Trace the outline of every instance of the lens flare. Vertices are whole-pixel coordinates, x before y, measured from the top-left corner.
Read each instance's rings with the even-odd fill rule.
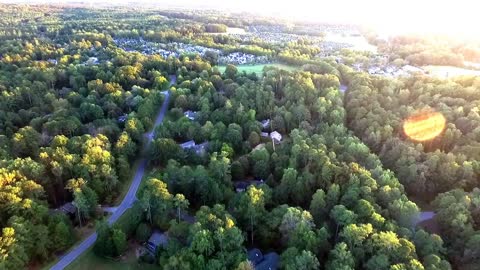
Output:
[[[446,120],[444,116],[440,113],[436,112],[423,112],[412,115],[404,121],[403,126],[403,130],[406,135],[411,139],[417,141],[427,141],[433,139],[442,133],[444,129],[446,124]]]

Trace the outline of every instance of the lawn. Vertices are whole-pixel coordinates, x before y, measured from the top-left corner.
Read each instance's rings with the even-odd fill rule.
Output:
[[[158,269],[158,265],[143,264],[139,264],[136,258],[135,253],[135,247],[129,244],[129,248],[126,254],[120,259],[116,260],[112,259],[108,259],[99,257],[94,254],[92,249],[90,249],[73,262],[67,267],[64,269],[69,270],[81,270],[85,269],[94,270],[143,270],[149,270]]]
[[[266,66],[271,66],[289,71],[295,71],[300,70],[300,67],[296,66],[292,66],[283,64],[258,64],[254,65],[240,65],[236,66],[239,72],[241,72],[245,71],[248,73],[255,73],[260,74],[263,72],[263,68]],[[216,67],[218,67],[219,71],[223,73],[225,71],[226,67],[225,65],[220,65]]]

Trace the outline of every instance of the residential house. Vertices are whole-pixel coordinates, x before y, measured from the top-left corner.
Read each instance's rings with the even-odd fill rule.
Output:
[[[191,120],[193,120],[191,121],[195,120],[197,114],[198,113],[190,110],[189,110],[185,112],[184,113],[185,117],[186,117]]]
[[[270,126],[270,119],[266,119],[266,120],[261,121],[262,128],[264,129],[268,129]]]
[[[247,255],[248,260],[255,266],[256,265],[262,261],[263,261],[264,258],[262,253],[259,249],[255,248],[248,250]]]
[[[259,186],[263,184],[264,184],[264,180],[262,179],[258,180],[249,180],[235,181],[234,184],[234,188],[237,193],[244,192],[248,189],[249,186],[254,185],[258,187]]]
[[[249,261],[253,264],[255,270],[276,270],[278,267],[280,257],[279,256],[276,252],[271,252],[265,255],[263,255],[261,251],[259,249],[255,248],[250,250],[247,253],[247,257]]]
[[[145,244],[145,246],[149,252],[153,253],[151,254],[156,254],[157,251],[159,247],[165,247],[168,243],[168,235],[164,233],[158,231],[154,231],[148,240]]]
[[[183,142],[185,143],[180,144],[180,147],[185,150],[188,149],[192,149],[199,155],[203,155],[205,152],[207,148],[209,143],[208,142],[204,142],[200,144],[196,144],[195,141],[191,140],[192,141]]]
[[[58,63],[59,62],[55,59],[48,59],[47,61],[52,64],[57,65]]]
[[[279,132],[275,131],[274,131],[270,133],[270,138],[273,140],[275,144],[279,144],[282,140],[282,136]]]
[[[90,57],[86,62],[85,64],[90,65],[95,65],[99,63],[99,61],[97,57]]]
[[[195,147],[196,143],[195,145],[195,141],[191,140],[186,142],[185,142],[181,144],[180,145],[181,148],[184,149],[188,149],[194,147]]]
[[[117,118],[118,122],[125,122],[128,116],[129,115],[125,114],[123,115],[122,115]]]
[[[73,217],[74,219],[76,214],[77,208],[73,202],[68,202],[56,209],[55,210],[63,213],[73,219]]]

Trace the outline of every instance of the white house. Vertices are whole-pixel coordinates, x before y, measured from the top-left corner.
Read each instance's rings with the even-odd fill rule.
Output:
[[[270,133],[270,138],[276,143],[280,143],[282,139],[282,135],[276,131],[274,131]]]
[[[97,57],[90,57],[86,62],[87,65],[94,65],[99,63],[99,61]]]
[[[48,59],[47,61],[52,64],[57,65],[58,63],[59,62],[55,59]]]

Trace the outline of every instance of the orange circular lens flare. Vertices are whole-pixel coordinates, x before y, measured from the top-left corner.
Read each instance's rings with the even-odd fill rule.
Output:
[[[444,129],[446,124],[446,120],[444,116],[440,113],[436,112],[422,112],[414,115],[405,120],[403,124],[403,129],[405,134],[411,139],[417,141],[427,141],[433,139],[442,133]]]

